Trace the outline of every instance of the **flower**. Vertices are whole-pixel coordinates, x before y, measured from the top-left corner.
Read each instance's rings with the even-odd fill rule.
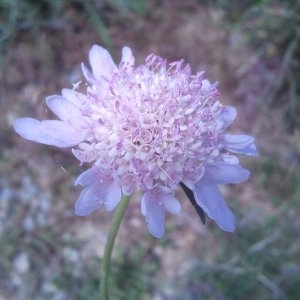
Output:
[[[225,231],[232,232],[236,228],[233,214],[226,204],[218,188],[219,184],[239,183],[249,178],[249,171],[243,168],[234,154],[257,155],[253,137],[246,135],[235,135],[225,133],[237,114],[234,107],[222,105],[217,99],[219,93],[216,86],[207,80],[203,71],[193,75],[189,65],[184,65],[182,60],[170,63],[153,53],[147,57],[144,64],[134,68],[134,58],[130,48],[123,47],[121,63],[116,67],[108,51],[97,45],[93,45],[89,53],[90,70],[82,63],[82,70],[87,82],[86,94],[73,89],[62,89],[62,95],[56,95],[46,98],[47,105],[60,120],[48,120],[40,121],[30,118],[21,118],[14,121],[14,130],[25,139],[59,147],[72,147],[73,154],[82,163],[87,163],[91,166],[77,178],[75,184],[84,187],[75,205],[75,214],[82,216],[88,215],[103,204],[107,211],[113,210],[118,204],[122,195],[130,195],[137,189],[143,193],[141,200],[141,210],[146,219],[149,231],[155,237],[160,238],[164,233],[165,211],[174,214],[180,213],[181,205],[174,193],[182,184],[193,193],[196,204]]]

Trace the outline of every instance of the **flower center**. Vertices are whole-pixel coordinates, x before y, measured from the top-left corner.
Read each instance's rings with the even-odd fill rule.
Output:
[[[131,70],[122,66],[113,74],[112,79],[108,82],[109,88],[94,87],[90,89],[91,104],[90,111],[97,126],[91,130],[90,145],[94,145],[88,150],[93,153],[89,160],[95,160],[97,165],[113,165],[113,170],[120,179],[121,184],[130,175],[138,188],[143,189],[153,188],[157,186],[168,191],[175,189],[186,173],[201,175],[202,163],[211,158],[213,150],[220,148],[216,120],[222,109],[221,104],[215,100],[218,91],[206,81],[202,72],[192,76],[189,67],[181,68],[182,62],[171,63],[168,70],[163,60],[155,56],[151,56],[147,59],[146,64]]]

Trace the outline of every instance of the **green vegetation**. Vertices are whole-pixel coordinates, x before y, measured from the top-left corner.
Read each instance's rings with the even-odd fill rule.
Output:
[[[90,27],[94,28],[98,34],[102,45],[112,51],[114,50],[113,43],[110,33],[109,27],[125,21],[133,14],[143,15],[147,12],[148,8],[147,2],[136,0],[108,0],[104,1],[90,0],[85,1],[75,0],[43,0],[39,1],[29,0],[0,0],[0,52],[5,51],[7,44],[14,42],[16,38],[25,33],[29,32],[34,40],[38,40],[43,30],[64,30],[70,26],[72,26],[70,18],[65,12],[67,10],[75,10],[77,14],[82,15],[87,21]]]
[[[299,88],[300,74],[300,1],[288,0],[284,1],[270,0],[244,1],[238,1],[218,0],[216,5],[219,9],[223,10],[229,22],[228,26],[233,30],[238,30],[242,36],[242,44],[246,44],[255,50],[253,60],[256,62],[263,61],[273,73],[274,78],[269,79],[260,97],[263,104],[268,107],[279,107],[284,111],[287,130],[293,131],[300,126],[300,122],[298,116],[300,112],[300,86]]]

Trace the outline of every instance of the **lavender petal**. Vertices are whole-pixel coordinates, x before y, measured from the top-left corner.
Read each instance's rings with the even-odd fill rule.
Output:
[[[112,59],[112,58],[108,51],[102,47],[97,45],[93,45],[89,52],[89,59],[93,74],[96,79],[101,81],[104,77],[110,79],[113,71],[116,70],[116,66]]]
[[[224,110],[220,116],[220,120],[221,120],[223,124],[222,125],[222,130],[228,129],[226,128],[233,122],[235,118],[237,113],[235,108],[231,106],[226,106]]]
[[[241,165],[219,164],[210,164],[205,167],[205,173],[204,178],[213,182],[217,184],[227,184],[231,183],[235,184],[240,183],[248,179],[250,172],[246,169],[244,169]]]
[[[149,232],[156,238],[159,238],[163,236],[164,232],[165,212],[164,208],[162,204],[158,198],[156,193],[152,191],[147,191],[143,196],[141,202],[142,211],[146,219],[147,224]]]
[[[105,208],[107,211],[111,211],[117,206],[121,199],[122,194],[121,189],[118,183],[119,182],[113,181],[107,188],[105,193],[104,204]]]
[[[124,63],[130,65],[128,66],[133,66],[134,64],[135,59],[130,48],[128,47],[123,47],[122,52],[122,56],[121,63]]]
[[[49,120],[41,121],[31,118],[20,118],[14,121],[14,127],[15,131],[25,139],[48,145],[51,145],[64,148],[75,146],[83,140],[83,137],[69,124],[65,122],[56,120]]]
[[[161,193],[160,192],[159,197],[161,200],[166,211],[172,214],[178,214],[181,210],[181,205],[179,201],[173,195],[166,193]]]
[[[58,96],[54,95],[46,98],[46,102],[48,106],[61,120],[66,121],[72,118],[74,118],[78,117],[82,115],[81,111],[74,105],[61,96]]]
[[[75,181],[74,185],[88,186],[89,185],[94,181],[95,181],[95,178],[97,178],[97,172],[94,168],[90,168],[79,175]]]
[[[101,189],[101,186],[100,186],[96,183],[88,185],[86,188],[85,187],[82,191],[75,205],[75,214],[79,216],[84,216],[88,215],[98,209],[103,202],[105,191],[105,189]]]
[[[229,232],[233,232],[235,229],[235,218],[232,212],[228,207],[218,189],[216,184],[206,179],[203,179],[196,183],[194,191],[195,198],[198,204],[206,213],[210,218],[214,219],[220,228],[225,231]]]
[[[258,156],[258,152],[254,143],[254,138],[248,135],[242,135],[244,134],[239,135],[229,134],[224,134],[224,139],[225,149],[231,152],[235,153],[239,153],[252,156]]]

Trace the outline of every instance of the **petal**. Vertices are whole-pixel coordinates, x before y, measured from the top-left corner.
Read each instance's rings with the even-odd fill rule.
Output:
[[[85,65],[84,63],[81,63],[81,69],[83,74],[87,81],[88,81],[93,84],[94,82],[95,84],[96,80],[92,73],[90,71]]]
[[[201,83],[201,91],[206,93],[209,92],[209,91],[211,87],[211,82],[210,84],[209,80],[205,79],[203,79]]]
[[[97,45],[93,45],[89,52],[89,59],[92,70],[94,77],[98,80],[103,80],[103,77],[110,78],[111,78],[112,73],[116,68],[116,66],[113,61],[111,56],[107,50]]]
[[[225,148],[229,151],[233,152],[234,153],[239,153],[247,155],[256,156],[258,156],[258,153],[256,147],[254,143],[254,138],[248,135],[241,135],[225,134],[224,136],[224,140]]]
[[[15,131],[25,139],[48,145],[51,145],[59,147],[71,147],[76,145],[81,142],[83,138],[78,131],[77,131],[69,124],[65,122],[56,120],[49,120],[41,121],[31,118],[20,118],[14,121],[14,127]]]
[[[236,116],[236,112],[237,113],[235,108],[231,106],[226,106],[224,109],[224,110],[220,115],[219,117],[222,123],[222,128],[223,130],[227,128],[234,120]]]
[[[77,185],[86,186],[90,184],[94,181],[95,181],[95,178],[97,178],[97,173],[98,173],[95,168],[91,168],[87,170],[79,175],[76,180],[74,184],[75,185]]]
[[[120,186],[117,181],[114,181],[111,177],[106,174],[95,168],[91,168],[79,175],[75,182],[75,185],[79,184],[83,186],[87,186],[81,193],[80,197],[79,197],[75,206],[75,213],[79,215],[86,215],[92,212],[98,208],[103,203],[107,211],[111,211],[116,207],[120,200],[122,195]]]
[[[104,188],[100,185],[97,183],[93,183],[84,188],[76,202],[75,207],[75,214],[79,216],[84,216],[88,215],[101,206],[99,205],[103,204],[103,201],[105,192],[105,188]]]
[[[164,207],[160,201],[157,196],[158,194],[155,192],[151,191],[147,191],[142,197],[141,206],[142,211],[146,218],[146,220],[149,232],[156,238],[158,238],[162,237],[164,233],[165,211]]]
[[[173,195],[165,193],[161,193],[161,195],[159,196],[164,206],[165,210],[169,212],[170,213],[174,214],[178,214],[181,210],[181,206],[179,201]]]
[[[147,213],[146,204],[145,199],[144,201],[145,194],[144,194],[141,200],[141,209],[142,215],[146,217]]]
[[[201,179],[195,186],[194,193],[196,201],[198,204],[206,213],[210,218],[214,219],[220,228],[225,231],[232,232],[235,230],[235,220],[234,216],[232,212],[228,207],[223,198],[217,187],[217,185],[206,179]]]
[[[79,108],[81,108],[84,104],[86,101],[86,97],[85,95],[78,92],[72,89],[63,89],[62,92],[62,96],[67,100],[72,103]]]
[[[122,56],[121,63],[123,63],[127,64],[131,66],[135,65],[134,64],[135,59],[132,53],[132,50],[128,47],[123,47],[122,52]]]
[[[113,181],[108,187],[106,191],[105,199],[104,204],[107,211],[111,211],[117,206],[121,199],[122,194],[121,189],[117,181]]]
[[[121,179],[122,191],[124,195],[130,195],[136,190],[137,182],[136,176],[132,174],[127,172],[127,173],[122,176]]]
[[[60,119],[65,121],[70,119],[74,117],[77,117],[82,115],[80,110],[74,105],[61,96],[58,96],[54,95],[56,96],[51,96],[46,98],[46,102],[48,106]]]
[[[236,165],[240,164],[240,162],[239,158],[235,155],[227,153],[223,153],[220,158],[222,159],[222,163],[232,165]]]
[[[206,166],[205,171],[204,178],[213,182],[217,184],[227,184],[232,183],[236,184],[244,181],[248,179],[250,172],[246,169],[244,169],[241,165],[213,164]]]
[[[90,162],[94,159],[92,156],[92,159],[90,154],[86,151],[78,149],[74,149],[74,148],[71,150],[73,154],[81,163],[86,162]]]
[[[186,179],[186,178],[182,181],[189,189],[193,190],[194,188],[194,182],[189,179]]]

